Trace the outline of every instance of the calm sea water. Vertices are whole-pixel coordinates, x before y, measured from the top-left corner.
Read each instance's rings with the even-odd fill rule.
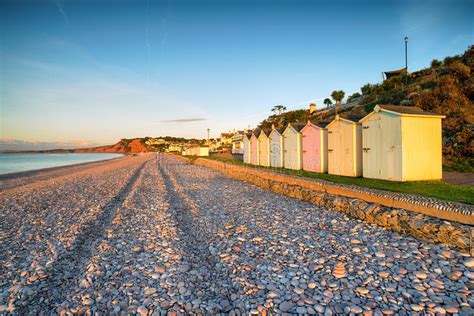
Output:
[[[75,164],[96,161],[114,158],[123,156],[120,154],[97,153],[69,153],[65,154],[0,154],[0,174],[41,169]]]

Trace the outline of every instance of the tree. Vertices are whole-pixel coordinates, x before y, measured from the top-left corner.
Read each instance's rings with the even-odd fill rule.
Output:
[[[285,106],[281,105],[277,105],[273,107],[271,111],[278,115],[281,115],[282,112],[287,110],[287,108]]]
[[[353,101],[362,96],[361,95],[361,94],[357,92],[354,93],[348,97],[347,101],[348,103]]]
[[[373,89],[373,85],[372,85],[368,83],[368,84],[365,85],[361,87],[361,89],[362,95],[366,96],[372,93]]]
[[[326,98],[326,100],[325,98],[323,102],[327,107],[328,108],[331,104],[332,106],[332,101],[328,98]]]
[[[341,102],[343,99],[345,95],[345,92],[342,90],[336,90],[332,92],[331,96],[336,102],[335,108],[335,112],[337,115],[337,110],[338,106]]]
[[[437,69],[435,68],[439,68],[442,64],[441,61],[437,60],[438,59],[433,59],[431,63],[431,67]]]

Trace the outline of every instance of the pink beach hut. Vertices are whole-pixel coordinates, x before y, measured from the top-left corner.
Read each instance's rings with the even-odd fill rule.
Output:
[[[323,123],[315,124],[309,121],[308,122],[301,131],[302,139],[303,163],[303,170],[322,173],[327,172],[327,158],[328,154],[327,149],[327,130],[322,126],[326,126],[329,123]]]
[[[258,138],[260,134],[260,129],[255,129],[252,133],[250,140],[250,164],[257,165],[259,164],[259,153]]]

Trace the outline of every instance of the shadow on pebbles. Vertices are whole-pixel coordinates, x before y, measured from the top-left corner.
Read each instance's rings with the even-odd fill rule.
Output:
[[[102,163],[86,174],[66,177],[69,168],[53,171],[58,180],[29,188],[15,187],[0,192],[0,265],[0,313],[27,314],[77,314],[106,313],[150,315],[171,314],[273,314],[277,313],[390,315],[395,314],[473,314],[474,259],[440,245],[425,243],[305,202],[272,193],[252,185],[231,179],[215,171],[190,164],[165,155],[145,155],[113,164]],[[2,187],[8,187],[8,180],[1,180]]]

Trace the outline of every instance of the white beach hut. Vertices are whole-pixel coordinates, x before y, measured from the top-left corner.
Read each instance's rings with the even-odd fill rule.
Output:
[[[363,138],[363,177],[396,181],[438,180],[442,178],[442,130],[441,121],[445,116],[424,111],[420,108],[408,106],[376,105],[373,112],[361,119]]]
[[[259,165],[262,166],[269,167],[270,165],[270,138],[269,138],[271,131],[270,129],[266,130],[261,130],[259,137],[258,135],[258,139],[259,159],[258,157]]]
[[[302,169],[302,157],[301,136],[300,132],[305,125],[300,123],[291,123],[284,129],[283,136],[283,145],[284,149],[283,152],[283,162],[284,168],[295,170],[299,170]]]
[[[257,128],[258,129],[253,130],[253,131],[250,138],[250,164],[255,165],[259,165],[259,152],[258,141],[258,137],[260,134],[261,130]]]
[[[284,167],[283,166],[283,137],[282,132],[283,134],[283,129],[276,129],[273,125],[270,134],[270,163],[271,167],[280,168]]]
[[[243,162],[247,164],[250,164],[250,153],[251,155],[250,141],[251,133],[245,131],[243,137]]]

